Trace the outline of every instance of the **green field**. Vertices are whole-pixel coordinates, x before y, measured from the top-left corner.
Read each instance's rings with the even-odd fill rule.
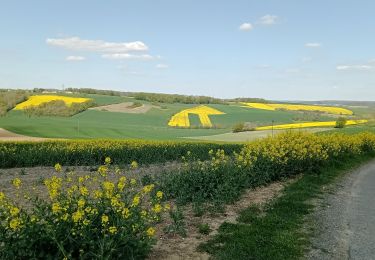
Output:
[[[234,125],[240,122],[250,122],[259,125],[268,125],[272,124],[293,123],[297,115],[298,117],[298,112],[282,111],[272,111],[252,109],[246,108],[236,104],[227,105],[221,104],[210,104],[208,105],[225,113],[224,115],[216,115],[210,116],[211,121],[215,127],[211,129],[204,129],[200,127],[199,119],[197,115],[190,115],[191,128],[187,129],[167,127],[167,124],[172,115],[184,109],[193,107],[198,105],[192,104],[163,104],[159,107],[155,107],[143,114],[112,112],[96,110],[88,110],[71,117],[51,117],[47,116],[35,117],[29,117],[21,111],[11,111],[4,117],[0,118],[0,127],[19,134],[36,137],[59,138],[105,138],[128,139],[169,140],[176,140],[180,139],[191,140],[185,138],[194,137],[202,137],[201,140],[210,140],[207,136],[226,134],[230,136],[211,140],[221,141],[246,141],[248,138],[237,140],[238,135],[232,136],[231,130]],[[118,103],[135,101],[134,98],[127,97],[85,94],[68,94],[68,96],[75,96],[92,98],[97,105],[105,105]],[[332,118],[328,116],[320,115],[319,121],[332,120]],[[143,101],[138,101],[144,104],[150,104],[149,102]]]

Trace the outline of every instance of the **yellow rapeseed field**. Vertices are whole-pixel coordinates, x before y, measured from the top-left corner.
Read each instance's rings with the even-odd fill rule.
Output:
[[[342,115],[353,115],[353,111],[344,108],[338,107],[323,106],[309,105],[287,104],[280,104],[272,103],[274,104],[258,103],[241,103],[248,107],[255,108],[255,109],[272,110],[282,109],[294,111],[317,111],[331,114]]]
[[[266,126],[258,127],[254,130],[269,130],[273,129],[277,130],[290,129],[307,128],[314,127],[333,127],[336,125],[336,121],[328,121],[326,122],[311,122],[301,123],[285,124],[270,126]],[[354,125],[366,123],[369,121],[367,120],[348,120],[345,125]]]
[[[169,126],[180,127],[190,127],[189,114],[197,114],[203,127],[212,127],[212,124],[210,120],[209,115],[218,115],[225,114],[225,113],[207,106],[202,105],[196,107],[183,110],[177,114],[173,115],[168,124]]]
[[[60,100],[64,101],[66,105],[70,106],[73,103],[82,103],[92,100],[88,98],[67,97],[67,96],[47,95],[36,95],[34,96],[30,96],[27,101],[25,101],[17,105],[14,109],[17,110],[22,110],[28,107],[38,106],[43,103],[47,103],[51,101]]]

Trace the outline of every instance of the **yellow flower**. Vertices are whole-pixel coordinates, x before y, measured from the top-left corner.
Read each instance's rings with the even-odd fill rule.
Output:
[[[162,199],[163,195],[163,192],[162,191],[158,191],[156,194],[156,195],[158,199]]]
[[[64,222],[65,221],[68,219],[69,215],[69,214],[65,213],[61,218]]]
[[[82,198],[79,199],[77,204],[79,208],[81,208],[85,206],[86,201]]]
[[[22,223],[20,218],[16,218],[12,219],[9,223],[9,227],[14,230],[16,230],[21,226],[21,222]]]
[[[106,157],[105,160],[105,164],[107,165],[111,164],[111,158],[110,157]]]
[[[137,182],[136,179],[131,179],[130,182],[131,185],[136,185]]]
[[[132,205],[130,206],[134,207],[139,205],[140,201],[140,196],[136,195],[133,199]]]
[[[13,179],[12,183],[14,187],[16,187],[18,190],[22,184],[22,181],[18,178],[14,178],[16,179]]]
[[[147,216],[147,211],[143,210],[141,211],[141,215],[143,218]]]
[[[85,219],[82,223],[84,223],[82,224],[86,226],[90,224],[90,220]]]
[[[117,228],[114,226],[112,226],[108,229],[111,234],[113,234],[117,233]]]
[[[52,204],[52,212],[55,214],[59,213],[61,211],[61,207],[59,203],[57,202],[56,202]]]
[[[72,218],[73,222],[77,223],[78,221],[79,223],[80,219],[81,221],[84,215],[84,212],[80,210],[78,210],[72,214]]]
[[[103,193],[99,190],[95,190],[94,193],[94,198],[98,199],[102,197]]]
[[[103,214],[101,218],[101,221],[103,225],[106,225],[109,221],[109,217],[108,216]]]
[[[80,176],[78,179],[79,183],[83,183],[85,179],[83,178],[85,177]]]
[[[56,163],[54,167],[56,171],[57,172],[61,172],[62,168],[62,167],[58,162],[57,165]]]
[[[131,168],[134,169],[138,168],[138,163],[136,161],[132,161],[131,164]]]
[[[165,204],[164,207],[165,211],[167,211],[171,209],[171,208],[170,204]]]
[[[152,227],[151,227],[146,230],[148,231],[146,231],[148,236],[150,237],[154,236],[155,232],[155,229]]]
[[[107,166],[103,165],[104,166],[100,166],[98,169],[98,171],[102,176],[106,176],[108,171],[108,170]]]
[[[82,196],[86,196],[89,195],[89,190],[84,186],[80,187],[79,189]]]
[[[130,210],[128,208],[124,208],[122,211],[122,215],[126,220],[130,215]]]
[[[155,213],[160,213],[162,209],[162,206],[160,204],[156,204],[152,209]]]
[[[4,200],[5,198],[5,194],[2,192],[0,192],[0,202]]]
[[[19,208],[15,207],[13,207],[10,209],[10,213],[13,217],[14,216],[18,215],[20,211]]]
[[[154,187],[154,184],[149,184],[151,185],[147,185],[143,187],[143,191],[144,193],[148,193],[151,192]]]

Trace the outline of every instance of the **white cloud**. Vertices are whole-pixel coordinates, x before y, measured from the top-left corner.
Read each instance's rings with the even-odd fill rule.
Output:
[[[49,45],[77,51],[87,51],[107,53],[121,53],[135,51],[148,51],[148,46],[144,44],[144,43],[140,41],[130,42],[108,42],[101,40],[85,40],[78,37],[72,37],[68,38],[48,38],[45,42]]]
[[[86,58],[82,56],[68,56],[64,59],[67,61],[82,61],[86,60]]]
[[[158,64],[157,63],[156,68],[161,69],[165,69],[169,67],[167,64]]]
[[[244,23],[240,25],[239,28],[240,31],[251,31],[253,29],[253,25],[250,23]]]
[[[104,54],[103,53],[102,58],[114,60],[150,60],[154,59],[154,57],[148,54],[137,55],[126,53],[114,53],[112,54]]]
[[[305,47],[310,48],[318,48],[322,46],[322,45],[323,44],[319,43],[313,42],[315,43],[307,43],[306,42]]]
[[[278,17],[279,16],[274,15],[270,15],[268,14],[260,18],[259,22],[258,23],[265,25],[272,25],[277,23]]]
[[[303,63],[307,63],[312,61],[312,58],[310,57],[304,57],[301,59]]]
[[[335,68],[338,70],[343,71],[353,70],[351,71],[366,71],[374,69],[375,67],[370,65],[364,64],[360,64],[356,65],[339,65]]]
[[[375,59],[373,59],[368,62],[370,63],[375,63]]]

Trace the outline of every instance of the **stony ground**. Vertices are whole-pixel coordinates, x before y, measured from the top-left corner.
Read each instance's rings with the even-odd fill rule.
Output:
[[[315,202],[318,204],[317,210],[313,213],[310,220],[315,232],[311,247],[306,257],[308,259],[317,259],[321,260],[328,259],[375,259],[375,159],[373,161],[356,170],[349,174],[337,184],[327,188],[327,190],[320,200]]]

